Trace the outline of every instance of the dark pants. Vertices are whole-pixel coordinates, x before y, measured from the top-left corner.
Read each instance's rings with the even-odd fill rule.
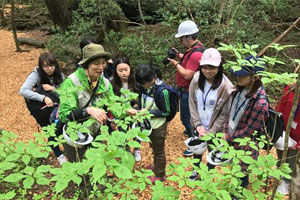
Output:
[[[286,158],[286,163],[288,163],[290,168],[292,171],[290,175],[293,177],[295,176],[295,172],[296,172],[295,166],[297,154],[298,151],[294,149],[288,149],[287,160]],[[278,160],[277,165],[277,167],[280,167],[282,157],[283,153],[283,151],[281,150],[276,149],[277,154],[279,162]],[[282,179],[286,182],[289,183],[292,181],[289,179],[287,179],[283,177]]]
[[[86,147],[79,148],[75,149],[75,148],[65,143],[63,144],[65,152],[69,162],[79,162],[83,160],[84,154],[86,150]],[[76,152],[77,150],[77,154]]]
[[[192,137],[193,133],[192,132],[192,127],[190,121],[190,117],[189,102],[188,104],[189,98],[189,93],[188,91],[184,91],[184,89],[180,89],[176,90],[178,91],[180,102],[180,117],[181,121],[185,128],[189,137]]]
[[[151,135],[149,136],[151,141],[150,145],[153,151],[154,159],[154,170],[155,176],[162,178],[165,176],[166,161],[165,148],[165,143],[167,128],[167,123],[166,123],[157,129],[153,129]]]
[[[194,154],[193,158],[196,159],[200,159],[199,162],[193,164],[197,167],[201,166],[200,165],[200,163],[202,160],[203,155],[196,155]],[[215,165],[213,165],[207,162],[207,165],[209,169],[214,169],[215,167]]]

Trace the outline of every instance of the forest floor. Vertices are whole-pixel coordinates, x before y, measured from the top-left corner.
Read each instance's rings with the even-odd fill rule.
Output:
[[[24,98],[19,95],[19,90],[20,88],[31,71],[37,66],[38,58],[41,52],[46,51],[46,49],[40,49],[25,45],[20,46],[24,52],[16,52],[12,32],[5,29],[1,29],[0,32],[0,56],[0,107],[0,128],[16,133],[19,137],[19,140],[27,141],[33,138],[33,133],[38,131],[38,127],[36,122],[27,109],[25,103]],[[168,131],[166,141],[166,145],[165,152],[166,150],[167,163],[177,163],[178,158],[183,157],[182,153],[186,148],[183,142],[185,138],[182,133],[184,129],[179,118],[178,113],[177,115],[168,126]],[[148,144],[143,144],[142,153],[142,162],[135,166],[140,169],[153,162],[151,149]],[[18,32],[18,36],[27,37],[33,37],[39,39],[45,38],[44,33],[37,31],[31,31],[29,32]],[[181,199],[190,199],[190,191],[186,188],[181,188]],[[140,193],[139,199],[150,199],[150,190],[147,190],[141,194]],[[49,163],[58,166],[57,162],[52,156],[49,160]],[[170,185],[175,183],[169,184],[167,180],[166,184]]]

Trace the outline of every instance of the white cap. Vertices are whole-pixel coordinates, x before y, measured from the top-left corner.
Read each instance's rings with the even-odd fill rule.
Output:
[[[208,48],[210,49],[206,49],[203,53],[200,61],[200,66],[207,65],[216,66],[214,67],[219,67],[221,62],[221,55],[217,49],[213,48]]]
[[[188,20],[183,22],[179,25],[178,29],[178,33],[175,36],[175,38],[179,38],[183,36],[191,35],[196,33],[199,32],[199,28],[198,30],[196,23],[190,20]]]

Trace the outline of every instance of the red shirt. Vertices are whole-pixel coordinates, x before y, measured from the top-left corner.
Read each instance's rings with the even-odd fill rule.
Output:
[[[286,129],[287,124],[290,113],[292,108],[293,102],[294,90],[291,91],[291,87],[289,86],[287,86],[285,87],[283,95],[281,99],[276,107],[276,111],[281,112],[283,115],[284,120],[285,128]],[[290,135],[292,139],[299,143],[300,139],[300,108],[299,108],[295,116],[293,122],[294,120],[297,124],[296,128],[295,130],[292,126],[291,129]],[[300,102],[299,100],[297,108],[298,107],[299,107]]]
[[[186,51],[185,53],[182,61],[181,64],[185,69],[187,69],[191,70],[195,72],[198,70],[200,64],[199,62],[201,58],[202,54],[202,52],[197,51],[192,53],[191,56],[189,57],[189,55],[191,53],[192,49],[198,48],[202,46],[202,43],[199,42],[191,48]],[[176,82],[179,87],[183,87],[187,89],[188,90],[191,80],[186,80],[177,70],[176,75]],[[188,57],[190,59],[187,59]]]

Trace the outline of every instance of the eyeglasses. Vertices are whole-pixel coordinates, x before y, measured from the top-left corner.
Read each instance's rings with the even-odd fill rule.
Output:
[[[45,69],[48,68],[55,68],[55,65],[51,65],[48,64],[46,65],[41,66]]]

